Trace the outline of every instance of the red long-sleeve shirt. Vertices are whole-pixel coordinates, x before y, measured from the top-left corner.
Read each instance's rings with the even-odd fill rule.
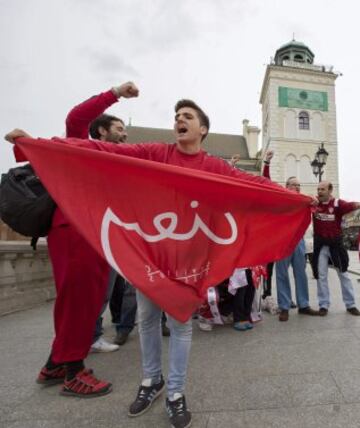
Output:
[[[327,203],[320,202],[313,214],[314,236],[318,236],[324,238],[339,238],[342,234],[341,223],[343,215],[357,208],[355,202],[347,202],[341,199],[337,199],[331,198]]]
[[[90,123],[105,111],[109,107],[113,104],[118,101],[116,97],[110,89],[109,91],[99,94],[88,99],[76,106],[70,111],[66,119],[66,136],[71,137],[87,139],[89,134],[89,129]],[[57,226],[68,223],[60,209],[57,209],[54,214],[52,225]]]
[[[103,113],[109,107],[118,101],[118,100],[111,90],[108,91],[90,98],[73,108],[69,113],[66,119],[66,137],[72,137],[86,139],[88,138],[90,123],[97,117]]]

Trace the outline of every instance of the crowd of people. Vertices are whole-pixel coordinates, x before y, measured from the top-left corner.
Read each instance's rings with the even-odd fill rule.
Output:
[[[192,415],[187,406],[184,391],[192,338],[192,319],[182,323],[167,315],[147,297],[111,268],[67,219],[57,207],[47,240],[54,276],[57,294],[54,311],[55,336],[50,353],[37,378],[37,382],[42,385],[62,384],[60,394],[85,398],[109,394],[112,389],[111,383],[97,378],[92,369],[86,368],[84,362],[89,352],[112,352],[125,344],[137,321],[141,347],[143,372],[140,386],[128,413],[129,417],[136,417],[146,412],[165,389],[161,363],[161,335],[169,336],[169,368],[168,372],[166,406],[171,425],[177,428],[190,427]],[[230,164],[207,153],[200,147],[210,128],[209,118],[197,104],[190,100],[180,100],[175,107],[175,144],[125,144],[127,136],[124,120],[103,112],[121,98],[138,97],[139,91],[131,81],[86,100],[71,110],[66,119],[66,136],[79,138],[72,143],[82,147],[94,149],[89,136],[97,142],[96,149],[219,174],[261,184],[278,190],[280,186],[270,181],[270,164],[273,152],[265,153],[263,177],[258,177],[235,168],[236,156]],[[312,200],[314,238],[313,270],[317,279],[319,310],[310,308],[304,238],[300,241],[292,253],[286,258],[275,263],[278,315],[280,321],[288,321],[292,299],[288,267],[292,265],[295,282],[295,296],[299,314],[314,316],[327,316],[330,305],[328,278],[329,259],[336,269],[340,280],[343,301],[349,314],[359,316],[360,312],[356,307],[353,287],[347,271],[349,259],[341,241],[341,219],[345,213],[360,207],[359,202],[346,202],[332,196],[332,183],[324,181],[319,184],[317,197]],[[261,319],[260,302],[274,308],[271,283],[273,267],[273,263],[263,266],[256,266],[235,270],[230,278],[208,289],[203,303],[194,315],[201,330],[211,331],[215,324],[232,324],[236,331],[245,332],[252,329],[255,323]],[[114,343],[107,342],[102,336],[102,316],[108,304],[116,331]],[[26,132],[17,129],[7,134],[6,139],[15,144],[15,156],[18,161],[26,160],[16,145],[16,138],[29,136]],[[300,183],[296,177],[289,177],[286,182],[287,191],[300,192]]]

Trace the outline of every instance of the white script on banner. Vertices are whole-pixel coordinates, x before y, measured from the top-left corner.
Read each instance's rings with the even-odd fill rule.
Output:
[[[141,228],[139,223],[127,223],[123,221],[108,207],[104,214],[101,226],[101,243],[106,258],[109,264],[116,270],[121,273],[111,251],[109,233],[110,225],[114,224],[123,228],[128,231],[136,232],[140,236],[146,241],[150,243],[158,242],[165,239],[170,239],[178,241],[184,241],[192,239],[196,234],[200,230],[211,240],[217,244],[222,245],[230,245],[236,241],[238,234],[237,225],[234,218],[230,212],[224,213],[224,216],[230,226],[231,232],[230,236],[225,238],[219,237],[208,227],[196,212],[193,225],[189,232],[185,233],[177,233],[176,230],[178,223],[178,215],[174,212],[166,212],[156,215],[153,220],[153,224],[158,233],[153,235],[145,233]],[[190,205],[193,208],[197,208],[199,205],[198,201],[192,201]],[[167,220],[167,227],[163,226],[163,220]]]

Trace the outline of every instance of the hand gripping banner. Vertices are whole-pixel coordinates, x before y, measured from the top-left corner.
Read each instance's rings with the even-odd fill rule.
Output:
[[[186,321],[202,302],[208,288],[217,284],[231,275],[235,267],[249,267],[282,259],[290,254],[304,234],[310,220],[310,198],[278,188],[212,173],[70,145],[73,139],[51,140],[22,138],[17,140],[17,147],[25,154],[49,192],[68,219],[109,264],[142,292],[172,316],[180,321]]]

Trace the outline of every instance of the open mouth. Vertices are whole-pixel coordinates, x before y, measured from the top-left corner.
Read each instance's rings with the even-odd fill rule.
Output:
[[[187,130],[187,128],[183,126],[179,126],[177,131],[179,135],[183,135],[186,134]]]

